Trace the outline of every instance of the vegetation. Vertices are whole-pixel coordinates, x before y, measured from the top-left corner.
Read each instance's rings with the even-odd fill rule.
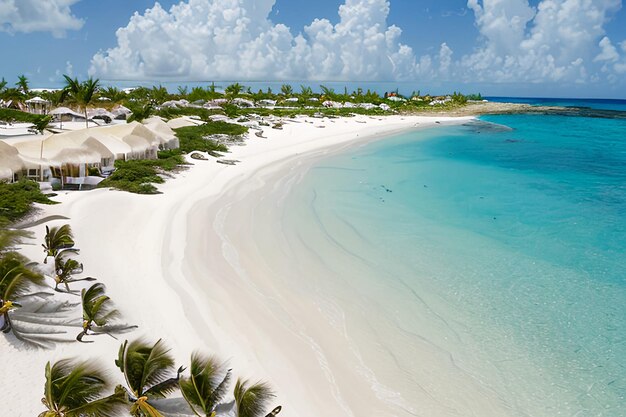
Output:
[[[105,286],[101,283],[97,283],[86,289],[81,290],[81,296],[83,316],[82,330],[76,338],[79,342],[92,343],[83,341],[83,337],[89,335],[108,334],[124,332],[131,330],[138,326],[130,326],[122,324],[115,324],[115,321],[120,318],[120,314],[118,310],[113,307],[113,303],[110,298],[105,293]]]
[[[59,254],[55,257],[55,286],[54,290],[61,292],[59,289],[59,285],[63,285],[65,288],[65,292],[71,293],[69,285],[71,283],[83,281],[95,281],[95,278],[90,277],[82,278],[73,278],[73,275],[83,273],[83,265],[76,260],[71,258],[65,258],[66,251]]]
[[[246,380],[242,380],[238,379],[234,391],[237,417],[262,417],[270,401],[275,396],[268,384],[261,382],[253,384]]]
[[[36,202],[44,204],[56,204],[41,192],[39,186],[35,181],[23,179],[14,183],[0,182],[0,224],[8,222],[14,222],[32,212],[32,203]]]
[[[17,300],[28,293],[34,285],[41,285],[43,282],[43,276],[33,270],[29,261],[25,257],[14,251],[10,251],[0,256],[0,317],[2,320],[0,327],[0,331],[7,333],[12,330],[11,313],[17,308],[21,307]]]
[[[117,387],[113,394],[102,398],[103,394],[110,386],[104,371],[89,361],[78,362],[66,359],[57,362],[51,367],[49,361],[46,366],[46,382],[44,390],[44,397],[41,401],[47,410],[40,414],[39,417],[111,417],[119,415],[126,405],[126,393]]]
[[[190,376],[181,380],[180,385],[181,391],[185,399],[195,414],[200,416],[201,414],[207,417],[211,417],[215,415],[215,409],[226,395],[231,376],[231,369],[226,369],[226,365],[218,361],[215,357],[209,356],[204,356],[198,353],[193,353],[191,359]]]
[[[198,151],[209,152],[214,151],[223,152],[227,151],[226,146],[208,138],[215,135],[242,136],[248,131],[247,127],[235,124],[218,121],[213,122],[208,122],[202,125],[185,127],[176,129],[176,134],[180,142],[180,151],[187,153],[194,151]]]
[[[112,417],[118,415],[127,404],[126,394],[123,389],[116,388],[113,394],[106,397],[102,394],[111,386],[103,371],[91,361],[84,361],[80,362],[69,360],[61,360],[52,365],[48,362],[46,366],[45,375],[46,382],[42,402],[47,410],[43,412],[38,417]]]
[[[79,82],[77,78],[72,79],[68,75],[64,75],[66,85],[62,91],[61,100],[69,102],[83,108],[85,119],[86,127],[88,127],[88,121],[87,112],[88,106],[92,104],[96,100],[99,87],[99,80],[97,79],[90,78],[83,82]]]
[[[160,338],[152,347],[144,341],[137,340],[130,343],[126,341],[121,345],[117,359],[115,363],[124,375],[126,382],[126,388],[131,405],[131,415],[135,417],[154,416],[162,416],[150,401],[157,399],[161,399],[178,389],[180,375],[185,369],[181,367],[175,372],[174,360]]]
[[[60,256],[61,253],[77,253],[78,249],[74,247],[75,243],[73,238],[73,234],[69,224],[62,225],[64,226],[50,228],[46,225],[46,234],[42,246],[46,254],[46,258],[43,263],[47,263],[47,257],[54,257],[55,259]]]
[[[112,175],[101,182],[97,187],[109,187],[139,194],[156,194],[159,192],[153,184],[159,184],[164,182],[162,174],[172,171],[185,164],[185,161],[180,154],[180,151],[161,151],[157,160],[133,160],[125,161],[119,160],[115,161],[115,170]]]

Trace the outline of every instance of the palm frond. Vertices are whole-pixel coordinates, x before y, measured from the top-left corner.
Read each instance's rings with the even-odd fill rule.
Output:
[[[235,404],[236,402],[237,417],[261,417],[264,413],[270,400],[275,396],[269,385],[264,382],[260,382],[250,385],[250,381],[238,379],[234,390]]]
[[[94,363],[87,361],[80,362],[69,359],[57,361],[52,367],[49,362],[46,367],[46,382],[43,402],[49,410],[65,410],[65,416],[80,416],[85,415],[98,416],[101,414],[90,414],[84,413],[70,414],[70,411],[86,406],[91,402],[99,400],[103,392],[109,385],[103,370]],[[105,403],[100,403],[105,412],[109,409]]]
[[[212,413],[217,405],[226,395],[231,376],[230,369],[226,369],[226,364],[219,361],[216,357],[210,356],[205,356],[195,351],[191,358],[190,377],[180,381],[180,387],[183,395],[192,408],[195,406],[199,408],[208,416]]]
[[[44,238],[44,242],[43,247],[48,256],[52,256],[56,257],[61,250],[73,248],[74,244],[75,244],[71,228],[69,224],[62,225],[64,226],[50,228],[46,225],[46,234]]]
[[[119,416],[128,405],[128,397],[126,392],[122,387],[118,386],[115,390],[114,394],[100,399],[95,400],[67,412],[66,417],[82,417],[86,416],[91,417],[112,417]]]
[[[150,394],[155,397],[164,396],[169,390],[169,386],[164,386],[162,391],[153,388],[168,380],[174,373],[174,360],[169,354],[169,350],[164,344],[160,338],[153,346],[142,340],[136,340],[128,344],[127,340],[121,347],[116,365],[121,369],[125,376],[128,386],[136,397],[141,397],[151,390]]]
[[[15,252],[11,252],[4,255],[0,261],[0,299],[5,301],[10,300],[15,300],[26,295],[33,285],[38,285],[43,283],[43,276],[34,271],[27,266],[28,259]]]

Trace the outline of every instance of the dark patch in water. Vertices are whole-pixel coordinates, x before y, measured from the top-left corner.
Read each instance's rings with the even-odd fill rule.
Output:
[[[463,124],[464,127],[469,128],[472,132],[476,134],[485,133],[495,133],[508,132],[514,130],[507,126],[480,120],[474,120]]]

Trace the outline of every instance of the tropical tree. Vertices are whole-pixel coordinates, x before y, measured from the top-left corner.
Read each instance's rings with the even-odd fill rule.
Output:
[[[127,96],[125,92],[113,86],[108,87],[100,90],[99,95],[107,99],[112,103],[119,103],[123,101]]]
[[[124,332],[135,328],[138,326],[116,325],[112,323],[120,316],[120,312],[113,307],[113,303],[105,293],[105,286],[101,283],[95,283],[90,288],[81,290],[81,295],[83,315],[83,328],[80,334],[76,338],[79,342],[83,342],[83,337],[92,334],[108,334],[112,336],[112,332]]]
[[[70,76],[64,75],[66,83],[61,96],[62,101],[69,101],[83,108],[85,119],[86,127],[89,127],[88,122],[87,110],[89,105],[93,103],[97,97],[97,95],[99,88],[99,80],[91,78],[81,83],[77,78],[72,79]]]
[[[334,89],[327,87],[323,85],[320,85],[320,88],[323,96],[327,99],[331,100],[335,100],[335,99],[337,95],[334,90]]]
[[[150,117],[154,112],[154,106],[150,103],[146,103],[141,105],[137,104],[129,105],[129,109],[131,110],[132,114],[128,117],[127,122],[130,123],[134,121],[140,122]]]
[[[64,226],[50,228],[46,225],[46,234],[42,246],[46,254],[46,258],[43,263],[47,263],[47,257],[51,256],[55,258],[62,252],[71,252],[75,253],[79,251],[74,247],[75,243],[73,239],[73,235],[69,224],[62,225]]]
[[[65,292],[70,293],[71,291],[69,285],[71,283],[82,281],[95,281],[96,279],[92,277],[80,278],[81,279],[73,278],[73,275],[83,273],[83,264],[72,258],[66,258],[67,251],[62,251],[55,257],[55,286],[54,290],[60,292]],[[65,291],[59,290],[59,285],[61,284],[65,286]]]
[[[247,380],[238,379],[234,391],[236,410],[237,417],[262,417],[266,410],[270,400],[275,396],[267,383],[261,382],[252,384]]]
[[[125,341],[120,348],[118,358],[115,363],[125,376],[126,388],[131,405],[131,416],[136,417],[162,417],[161,413],[151,404],[151,400],[164,398],[179,387],[180,374],[185,370],[181,366],[174,377],[174,360],[160,338],[152,347],[144,341],[138,340],[129,343]]]
[[[0,259],[0,316],[2,320],[0,327],[0,331],[7,333],[12,330],[11,316],[10,312],[22,306],[16,302],[21,297],[27,295],[33,285],[41,285],[43,282],[43,276],[30,268],[31,265],[25,257],[15,252],[6,252]]]
[[[283,84],[281,87],[281,93],[286,97],[290,97],[293,93],[293,89],[291,85],[287,84]]]
[[[128,405],[126,393],[121,387],[117,387],[112,395],[103,398],[103,394],[110,386],[103,370],[90,361],[78,362],[66,359],[56,362],[52,367],[49,361],[46,366],[45,375],[46,380],[42,402],[47,410],[38,415],[41,417],[110,417],[118,415]]]
[[[157,104],[161,104],[168,100],[169,100],[170,96],[169,93],[166,88],[161,85],[157,86],[153,86],[151,90],[149,92],[149,96],[152,101]]]
[[[181,392],[195,414],[199,416],[214,417],[216,407],[223,399],[227,392],[228,386],[231,376],[231,369],[226,369],[226,365],[219,362],[214,356],[204,356],[198,353],[194,353],[191,358],[190,377],[182,379],[180,383]]]
[[[23,74],[18,76],[18,82],[15,84],[18,88],[23,94],[28,94],[29,90],[29,83],[28,78],[24,75]]]
[[[46,115],[40,117],[36,120],[33,122],[33,126],[32,128],[41,134],[42,133],[47,129],[49,125],[52,120],[52,116],[50,115]]]
[[[301,84],[300,89],[301,87],[300,98],[302,101],[306,101],[313,96],[313,92],[311,88],[311,87],[306,86],[302,85]]]
[[[177,91],[178,91],[178,95],[182,98],[184,98],[188,95],[189,91],[188,86],[178,86]]]
[[[21,102],[25,99],[25,95],[20,89],[14,88],[5,88],[1,93],[0,97],[5,101],[11,101],[15,103]]]
[[[235,83],[226,87],[225,92],[226,96],[231,100],[237,97],[242,92],[244,87],[240,84],[239,83]]]
[[[7,84],[7,82],[3,76],[2,79],[0,81],[0,92],[5,89],[5,88]]]

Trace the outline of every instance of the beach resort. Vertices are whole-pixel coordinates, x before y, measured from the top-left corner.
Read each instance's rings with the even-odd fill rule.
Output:
[[[0,417],[625,417],[626,409],[626,23],[622,1],[516,0],[449,2],[382,0],[322,0],[312,3],[277,0],[171,0],[115,3],[78,0],[0,0],[0,261]]]

